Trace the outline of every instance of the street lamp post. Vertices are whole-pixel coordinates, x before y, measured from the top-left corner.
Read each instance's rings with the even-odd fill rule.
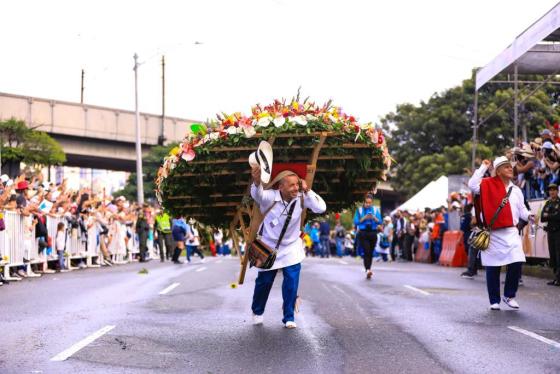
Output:
[[[140,124],[140,120],[138,102],[138,55],[134,53],[134,57],[135,65],[134,63],[135,86],[135,115],[136,137],[136,161],[137,183],[137,200],[139,205],[144,204],[143,178],[142,169],[142,156],[141,145]]]

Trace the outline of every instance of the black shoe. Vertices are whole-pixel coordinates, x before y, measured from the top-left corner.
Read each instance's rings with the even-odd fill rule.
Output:
[[[164,260],[165,259],[160,259],[160,263],[161,261],[163,264]]]
[[[180,264],[178,265],[183,264],[183,262],[179,260],[174,260],[173,263],[176,264]]]
[[[467,279],[472,279],[474,278],[474,274],[471,273],[467,271],[461,274],[461,277]]]
[[[547,282],[547,285],[556,286],[560,286],[560,282],[557,281],[559,280],[555,280]]]

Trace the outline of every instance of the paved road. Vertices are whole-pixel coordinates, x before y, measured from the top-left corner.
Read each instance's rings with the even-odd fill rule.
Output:
[[[271,294],[263,326],[252,326],[249,309],[255,272],[249,271],[246,285],[231,289],[239,266],[236,258],[222,258],[181,266],[153,261],[145,265],[149,274],[137,274],[143,264],[132,264],[109,268],[82,270],[14,283],[0,288],[0,373],[11,373],[314,373],[560,373],[560,320],[558,316],[560,289],[544,285],[545,281],[527,277],[518,297],[522,310],[488,311],[484,279],[465,280],[458,277],[459,270],[430,265],[402,263],[376,264],[373,281],[366,281],[359,262],[353,259],[307,259],[303,266],[300,293],[302,301],[297,330],[286,330],[281,323],[280,274]],[[82,348],[77,351],[76,344],[89,337]],[[99,336],[95,341],[91,336],[97,332]]]

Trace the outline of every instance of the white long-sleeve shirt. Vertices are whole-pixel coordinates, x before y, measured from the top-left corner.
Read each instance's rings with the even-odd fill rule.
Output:
[[[516,226],[506,228],[491,230],[490,237],[490,243],[488,249],[481,252],[481,258],[483,266],[501,266],[516,262],[525,262],[525,255],[523,251],[522,242]],[[520,218],[527,221],[530,214],[524,203],[524,198],[521,190],[510,181],[508,186],[503,188],[507,191],[511,187],[513,187],[509,198],[514,226],[518,223]],[[468,183],[469,188],[472,190],[473,194],[480,194],[480,185],[484,175],[489,168],[483,164],[473,174]]]
[[[292,203],[295,205],[292,217],[278,250],[275,262],[271,270],[287,267],[299,263],[305,258],[305,254],[303,242],[300,236],[301,232],[300,228],[302,211],[300,194],[289,202],[284,202],[282,198],[279,190],[264,190],[261,183],[258,187],[253,184],[251,186],[251,196],[259,206],[263,214],[274,204],[272,208],[265,217],[261,226],[263,229],[261,240],[272,248],[275,248]],[[326,209],[326,204],[322,198],[311,190],[303,194],[303,206],[315,213],[323,213]]]

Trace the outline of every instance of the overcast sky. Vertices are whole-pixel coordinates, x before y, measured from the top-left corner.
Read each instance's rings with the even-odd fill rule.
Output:
[[[101,1],[2,1],[1,8],[1,25],[0,92],[80,102],[80,69],[86,70],[85,103],[134,110],[133,54],[138,53],[143,64],[139,69],[140,111],[161,113],[161,54],[166,55],[166,113],[173,116],[203,120],[220,111],[248,113],[253,103],[269,103],[273,98],[292,97],[301,85],[303,94],[320,103],[331,98],[346,111],[365,121],[376,121],[400,103],[425,101],[434,93],[461,83],[475,66],[483,66],[512,42],[515,37],[557,3],[550,0],[441,0],[405,1],[309,0]]]

